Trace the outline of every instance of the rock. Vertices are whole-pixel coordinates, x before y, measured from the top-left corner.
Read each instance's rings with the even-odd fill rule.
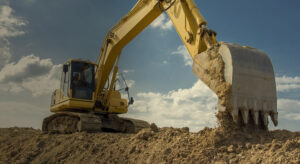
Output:
[[[159,130],[156,124],[155,123],[151,123],[150,128],[152,131],[156,132],[160,131]]]
[[[147,129],[143,129],[138,133],[136,135],[137,140],[138,139],[147,140],[151,137],[153,136],[153,131],[151,131]]]
[[[235,151],[234,146],[232,145],[230,145],[227,149],[228,152],[230,153]]]
[[[180,129],[182,130],[181,131],[185,133],[189,133],[189,128],[188,127],[184,127]]]

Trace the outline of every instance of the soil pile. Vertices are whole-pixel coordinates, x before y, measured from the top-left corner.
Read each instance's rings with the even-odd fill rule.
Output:
[[[196,133],[191,133],[188,128],[158,128],[153,124],[150,129],[144,129],[136,134],[104,133],[85,133],[85,132],[70,134],[49,134],[30,128],[10,128],[0,129],[0,163],[99,163],[300,163],[300,132],[292,132],[285,130],[265,131],[244,129],[239,131],[235,130],[229,130],[221,127],[217,128],[206,128]]]

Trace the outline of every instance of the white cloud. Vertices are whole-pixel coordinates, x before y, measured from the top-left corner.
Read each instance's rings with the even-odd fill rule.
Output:
[[[134,72],[134,70],[122,70],[124,71],[120,71],[123,73],[124,81],[123,79],[119,73],[117,76],[118,81],[117,79],[115,86],[116,84],[116,90],[118,90],[126,88],[126,85],[127,84],[128,87],[130,88],[134,86],[135,85],[135,81],[133,80],[128,79],[127,80],[126,75],[132,72]],[[112,74],[111,72],[109,79],[112,79]],[[125,82],[127,83],[125,84],[124,80],[127,81]]]
[[[134,80],[126,80],[127,86],[130,88],[134,86],[135,82]]]
[[[13,63],[6,64],[0,72],[0,80],[1,90],[16,93],[26,90],[30,91],[34,97],[43,94],[50,94],[55,88],[59,87],[59,81],[60,65],[53,65],[51,59],[40,59],[39,57],[32,55],[28,55],[30,56],[25,56],[20,59],[17,63],[11,62]]]
[[[277,104],[278,102],[278,105],[279,117],[284,118],[290,120],[300,120],[300,100],[282,99],[278,99]]]
[[[25,32],[19,29],[21,27],[27,24],[26,23],[24,20],[23,20],[13,15],[13,10],[8,6],[9,2],[7,1],[1,1],[0,4],[0,68],[1,68],[7,63],[8,63],[11,57],[10,48],[9,46],[10,44],[8,40],[8,38],[18,36],[24,34]]]
[[[197,131],[201,129],[206,126],[212,127],[216,125],[216,121],[215,114],[216,110],[215,107],[217,104],[217,97],[202,81],[197,81],[191,88],[185,89],[180,89],[171,91],[165,94],[161,93],[150,92],[144,93],[138,93],[135,100],[134,104],[130,107],[128,116],[145,120],[149,122],[155,122],[158,126],[189,127],[193,131]]]
[[[33,96],[37,96],[43,94],[47,94],[53,91],[57,87],[59,86],[59,72],[60,65],[53,65],[51,59],[41,59],[34,55],[23,56],[18,62],[9,62],[10,58],[11,58],[9,38],[19,36],[25,33],[21,28],[28,23],[24,20],[15,16],[13,9],[9,5],[9,1],[3,1],[2,6],[0,6],[0,70],[0,90],[9,92],[13,93],[17,93],[26,90],[31,92]],[[26,0],[29,2],[34,2],[31,0]]]
[[[55,89],[59,88],[60,84],[60,79],[59,79],[61,71],[61,65],[53,65],[49,72],[48,72],[44,75],[28,79],[23,81],[22,84],[23,88],[24,88],[32,92],[33,96],[36,96],[44,94],[48,94],[50,95]]]
[[[300,83],[300,77],[296,77],[298,76],[294,77],[282,76],[283,77],[278,77],[276,78],[276,82],[281,83]]]
[[[11,57],[10,49],[9,48],[5,43],[1,43],[1,40],[0,43],[2,46],[0,46],[0,69],[6,64],[8,63]]]
[[[26,23],[24,20],[23,20],[14,16],[12,8],[6,5],[2,6],[0,6],[0,38],[4,38],[18,36],[23,34],[26,33],[18,28],[27,24]]]
[[[216,126],[216,120],[215,116],[217,101],[217,97],[204,83],[199,80],[191,88],[174,90],[167,93],[154,92],[140,93],[136,95],[134,104],[129,109],[128,117],[136,118],[148,121],[149,123],[154,122],[161,127],[165,126],[180,127],[188,126],[192,131],[197,131],[201,129],[206,126],[212,127]],[[282,118],[293,121],[300,121],[300,100],[284,99],[278,99],[278,107],[279,117]],[[298,78],[296,77],[291,79],[287,78],[281,78],[278,82],[283,82],[287,79],[290,79],[285,83],[297,82]]]
[[[173,25],[172,21],[168,18],[167,18],[166,14],[162,13],[164,14],[162,14],[158,17],[151,23],[150,27],[154,28],[158,28],[162,30],[172,30]]]
[[[276,77],[276,79],[277,91],[281,92],[285,92],[290,91],[296,89],[300,89],[300,77],[296,76],[294,77],[283,76],[279,77]]]
[[[123,74],[133,73],[135,71],[132,69],[126,69],[120,72],[124,73]]]
[[[184,45],[181,45],[177,47],[177,50],[172,52],[171,54],[175,55],[179,55],[183,57],[184,61],[186,66],[192,66],[193,62],[193,61],[188,51]]]

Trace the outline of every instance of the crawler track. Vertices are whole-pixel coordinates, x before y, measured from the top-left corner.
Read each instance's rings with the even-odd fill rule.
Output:
[[[108,114],[90,113],[68,112],[59,112],[48,117],[43,120],[42,130],[47,132],[60,133],[71,133],[84,131],[91,132],[111,131],[112,132],[132,133],[136,133],[141,129],[150,127],[149,123],[144,121],[135,119],[118,117],[116,114]]]

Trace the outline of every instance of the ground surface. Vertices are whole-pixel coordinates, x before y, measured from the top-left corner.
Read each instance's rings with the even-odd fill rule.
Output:
[[[249,133],[249,130],[232,131],[221,128],[206,128],[196,133],[189,132],[188,128],[159,128],[145,129],[136,134],[102,133],[86,133],[84,132],[72,134],[47,134],[35,129],[27,128],[15,128],[0,129],[0,163],[99,163],[296,163],[300,163],[300,132],[292,132],[284,130],[277,130],[268,132],[257,130]]]

